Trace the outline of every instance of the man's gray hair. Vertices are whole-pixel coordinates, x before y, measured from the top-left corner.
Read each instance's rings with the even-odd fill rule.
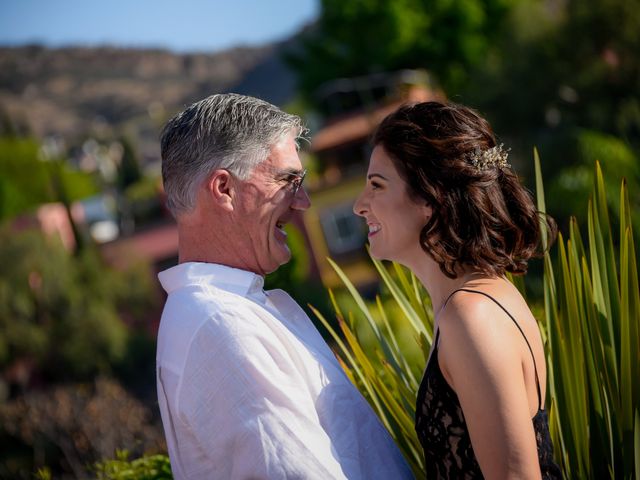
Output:
[[[198,189],[211,173],[218,169],[225,169],[241,180],[246,180],[257,165],[267,159],[271,148],[292,132],[296,139],[306,132],[298,116],[289,114],[269,103],[256,98],[234,94],[216,94],[193,104],[170,120],[161,133],[162,174],[168,208],[174,216],[193,210]]]

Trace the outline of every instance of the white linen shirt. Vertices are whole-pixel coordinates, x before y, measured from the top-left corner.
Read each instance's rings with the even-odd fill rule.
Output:
[[[303,310],[282,290],[263,291],[263,278],[253,273],[216,264],[191,262],[178,265],[159,274],[159,278],[168,295],[158,334],[157,355],[157,383],[159,404],[173,472],[175,479],[396,479],[413,478],[411,471],[390,436],[366,401],[352,384],[319,333]]]

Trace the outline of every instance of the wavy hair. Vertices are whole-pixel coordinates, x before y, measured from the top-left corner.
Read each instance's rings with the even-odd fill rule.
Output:
[[[463,268],[472,268],[492,276],[500,276],[507,272],[520,275],[526,272],[529,259],[542,253],[541,245],[542,237],[541,221],[547,222],[550,246],[558,232],[554,220],[536,209],[532,196],[509,166],[495,164],[479,168],[470,161],[473,156],[496,147],[496,140],[490,124],[471,108],[452,103],[425,102],[403,106],[385,118],[374,135],[374,145],[383,147],[392,159],[399,173],[407,183],[410,197],[426,202],[434,212],[420,232],[421,248],[438,263],[442,272],[450,278],[456,278]]]

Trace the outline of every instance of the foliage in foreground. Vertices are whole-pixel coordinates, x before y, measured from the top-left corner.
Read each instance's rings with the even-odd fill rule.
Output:
[[[147,455],[134,459],[130,459],[130,452],[126,450],[117,450],[115,459],[104,460],[95,463],[93,469],[96,480],[169,480],[173,479],[170,463],[168,456],[161,454],[151,455]],[[36,472],[35,477],[38,480],[52,480],[52,475],[50,469],[46,468],[41,468]]]
[[[165,455],[152,455],[146,456],[133,460],[129,460],[129,453],[125,450],[116,452],[116,459],[96,463],[95,467],[97,480],[169,480],[173,478],[170,465],[169,458]]]
[[[0,450],[4,453],[0,458],[0,478],[27,478],[28,466],[17,464],[14,457],[24,454],[34,460],[39,459],[37,466],[48,465],[50,473],[57,474],[65,471],[72,474],[74,478],[87,478],[87,465],[112,455],[117,448],[127,448],[137,456],[145,452],[162,451],[166,448],[160,427],[154,421],[151,410],[135,397],[130,394],[116,381],[106,378],[98,378],[94,383],[63,385],[40,391],[34,390],[8,402],[0,403]],[[13,460],[7,453],[14,453]]]
[[[546,330],[548,335],[547,360],[549,365],[550,423],[556,449],[556,458],[562,465],[567,478],[625,478],[640,477],[640,293],[631,217],[626,181],[622,181],[620,193],[619,235],[616,239],[610,224],[603,175],[597,163],[593,192],[588,204],[588,242],[584,244],[576,220],[571,222],[568,240],[559,235],[557,250],[557,262],[554,268],[549,254],[545,255],[544,289]],[[539,162],[537,168],[539,210],[545,211]]]
[[[609,220],[602,172],[597,164],[592,196],[588,206],[588,243],[583,244],[577,222],[573,219],[567,242],[561,235],[555,249],[558,259],[555,268],[548,252],[545,256],[544,291],[545,317],[540,326],[545,338],[549,385],[546,403],[549,412],[556,459],[567,478],[640,478],[640,294],[628,196],[624,179],[620,194],[620,234],[616,242]],[[399,318],[391,319],[378,296],[374,307],[369,307],[338,266],[331,262],[357,305],[357,313],[345,312],[334,299],[340,335],[320,313],[316,314],[335,339],[343,365],[349,376],[369,401],[398,444],[417,476],[424,478],[424,458],[414,429],[415,403],[421,374],[428,357],[433,335],[433,316],[426,292],[413,275],[395,263],[390,271],[381,262],[373,260],[383,284],[402,312]],[[404,330],[411,331],[416,341],[412,348],[422,351],[422,358],[408,355],[407,346],[398,343],[398,334]],[[539,163],[536,153],[536,170],[539,210],[545,211]],[[367,345],[359,335],[364,323],[373,333],[373,345]],[[411,358],[420,358],[419,364],[407,362]]]

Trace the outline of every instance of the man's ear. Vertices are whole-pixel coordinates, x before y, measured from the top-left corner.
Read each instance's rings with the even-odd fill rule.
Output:
[[[234,179],[228,171],[223,169],[219,169],[214,171],[210,176],[206,184],[207,192],[209,195],[212,202],[224,209],[229,211],[233,210],[233,204],[232,199],[233,191],[235,187],[234,183]]]

